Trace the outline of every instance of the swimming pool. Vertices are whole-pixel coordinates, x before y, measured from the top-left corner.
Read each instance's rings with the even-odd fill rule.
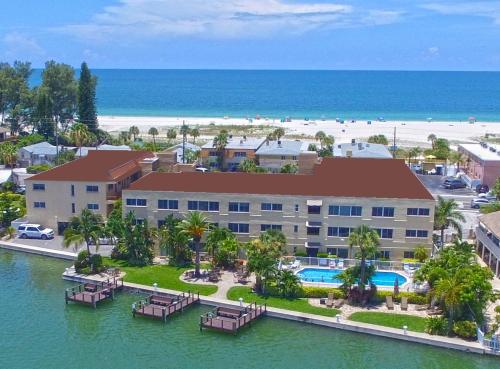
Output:
[[[343,283],[336,277],[343,271],[336,269],[310,268],[305,268],[297,272],[297,276],[304,282],[315,282],[337,284]],[[396,278],[400,286],[408,282],[407,278],[397,272],[381,271],[376,271],[371,281],[377,286],[390,287],[394,286],[395,280]]]

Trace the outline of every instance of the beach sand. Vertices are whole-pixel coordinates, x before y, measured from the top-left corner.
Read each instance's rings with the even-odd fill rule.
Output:
[[[474,142],[486,134],[500,136],[500,122],[476,122],[472,124],[468,122],[387,121],[383,122],[373,121],[369,125],[366,120],[360,120],[353,123],[347,121],[343,124],[332,120],[312,120],[308,121],[296,119],[282,124],[279,119],[253,119],[252,124],[246,118],[204,118],[182,117],[144,117],[110,116],[99,116],[99,123],[101,128],[109,132],[128,131],[129,127],[133,125],[137,126],[143,134],[147,134],[148,129],[153,126],[159,129],[161,134],[162,128],[180,126],[184,121],[190,126],[206,126],[212,123],[219,125],[234,125],[257,126],[261,125],[280,126],[285,128],[287,134],[296,137],[302,135],[312,138],[316,132],[320,130],[335,137],[336,142],[347,142],[353,139],[365,139],[372,135],[383,134],[392,142],[395,127],[396,129],[396,142],[398,146],[417,146],[426,147],[430,145],[426,138],[432,133],[441,138],[446,138],[453,144],[465,142]],[[234,130],[233,134],[239,134]]]

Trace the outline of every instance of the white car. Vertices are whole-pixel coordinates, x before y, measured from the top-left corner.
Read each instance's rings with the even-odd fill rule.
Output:
[[[487,198],[483,198],[479,197],[471,200],[471,208],[476,209],[478,209],[483,205],[489,204],[490,202]]]
[[[45,240],[54,238],[54,232],[51,228],[46,228],[38,224],[23,224],[18,227],[18,232],[19,238],[26,239],[31,238],[35,238]]]
[[[487,193],[481,193],[477,195],[477,198],[488,199],[486,200],[492,201],[496,201],[497,198],[495,194],[494,195],[491,191]]]

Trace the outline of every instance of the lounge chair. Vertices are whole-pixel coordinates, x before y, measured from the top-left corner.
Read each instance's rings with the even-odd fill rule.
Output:
[[[341,259],[340,259],[337,264],[337,267],[340,269],[344,269],[344,261]]]
[[[330,268],[334,268],[336,267],[336,263],[335,260],[330,260],[329,262],[329,266]]]
[[[326,307],[330,308],[333,307],[334,303],[334,296],[333,292],[329,292],[328,294],[328,298],[326,302]]]
[[[390,310],[394,310],[394,304],[392,296],[386,296],[386,304],[388,309]]]
[[[290,269],[296,269],[300,268],[301,264],[300,260],[296,260],[290,265]]]
[[[334,301],[334,308],[338,308],[337,309],[343,306],[344,302],[344,299],[338,299]]]
[[[402,296],[404,297],[401,297],[401,310],[407,311],[408,309],[408,298],[406,296]]]

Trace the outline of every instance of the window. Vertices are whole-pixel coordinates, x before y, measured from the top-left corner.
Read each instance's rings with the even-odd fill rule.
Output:
[[[349,237],[350,234],[352,230],[352,228],[346,227],[328,227],[328,236],[331,237]]]
[[[407,229],[406,232],[406,237],[409,238],[427,238],[428,236],[428,231],[426,230],[415,230]]]
[[[281,160],[286,160],[286,156],[281,156]]]
[[[71,196],[75,196],[75,188],[73,184],[71,186]]]
[[[261,203],[261,210],[264,211],[282,211],[282,204],[276,203]]]
[[[45,202],[34,202],[34,208],[46,208],[46,206]]]
[[[210,157],[216,157],[218,156],[218,152],[216,151],[210,151],[209,154]]]
[[[410,216],[429,216],[430,212],[430,209],[428,208],[408,208],[407,211],[407,215]]]
[[[320,233],[320,228],[316,227],[307,227],[307,235],[319,235]]]
[[[41,184],[35,183],[33,185],[33,190],[36,191],[44,191],[45,189],[45,184]]]
[[[232,232],[237,233],[244,233],[248,234],[249,232],[249,224],[241,223],[228,223],[228,227]]]
[[[297,156],[292,156],[292,160],[297,160]]]
[[[135,219],[135,225],[139,225],[144,223],[144,219]]]
[[[338,257],[339,258],[348,258],[348,249],[346,248],[340,248],[332,247],[328,247],[327,249],[327,253],[330,255],[334,255]]]
[[[298,225],[294,225],[294,233],[297,233],[298,231]]]
[[[350,216],[361,216],[362,211],[362,207],[358,206],[346,206],[332,205],[330,206],[329,207],[329,215]]]
[[[71,206],[71,212],[74,214],[76,212],[75,207],[75,203],[72,203]]]
[[[404,251],[404,258],[407,259],[414,259],[414,251]]]
[[[320,214],[321,212],[321,206],[317,206],[311,205],[309,206],[308,207],[308,214]]]
[[[99,204],[91,203],[92,204],[87,204],[87,209],[92,210],[99,210]]]
[[[143,207],[147,206],[147,200],[145,199],[132,199],[128,198],[130,199],[126,199],[126,205],[129,206],[134,206]]]
[[[188,210],[192,210],[207,211],[215,212],[219,211],[219,202],[199,201],[188,201]]]
[[[379,217],[394,217],[394,208],[392,207],[373,207],[372,210],[372,216]]]
[[[234,157],[243,157],[243,158],[247,156],[246,153],[247,152],[234,152]]]
[[[264,232],[268,230],[277,230],[281,231],[282,229],[282,225],[272,224],[261,224],[261,232]]]
[[[381,239],[392,239],[393,237],[393,229],[385,228],[378,228],[380,229],[375,229]]]
[[[237,202],[229,202],[228,210],[231,212],[249,212],[249,203]]]
[[[390,259],[390,251],[379,251],[376,256],[378,260],[379,259]]]
[[[178,209],[178,200],[168,200],[164,199],[162,200],[158,200],[158,209],[161,209],[174,210]]]
[[[297,204],[295,204],[295,212],[298,212],[299,210],[299,205]]]
[[[87,185],[86,187],[86,191],[89,192],[98,192],[98,186],[96,185]]]

